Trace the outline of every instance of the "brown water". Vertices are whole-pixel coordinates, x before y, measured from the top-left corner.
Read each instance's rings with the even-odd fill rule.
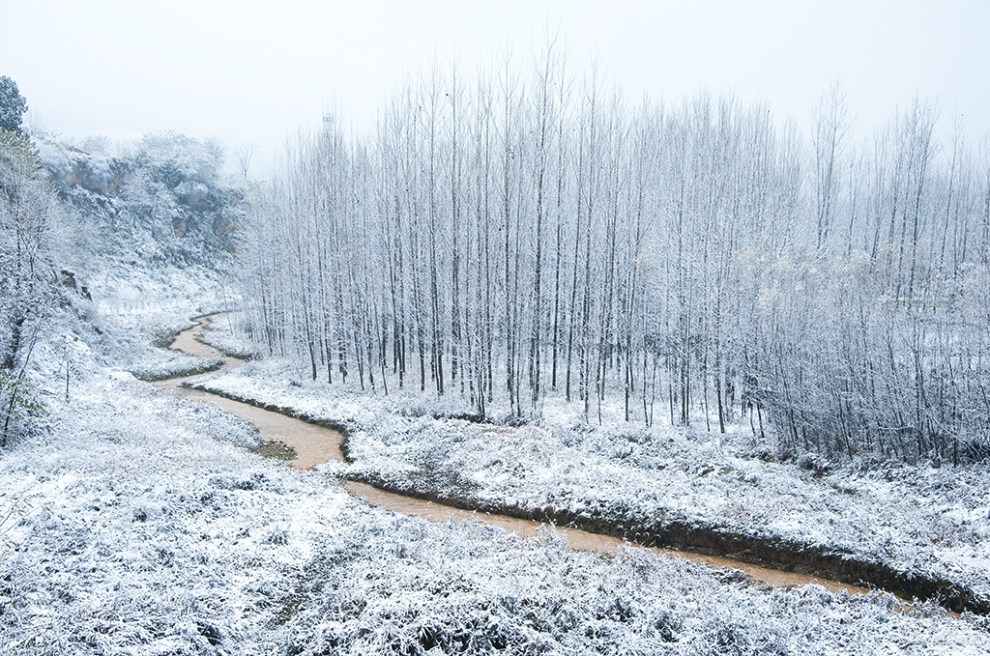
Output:
[[[279,442],[289,446],[295,451],[297,457],[287,462],[294,468],[305,470],[329,461],[344,461],[341,447],[343,435],[337,431],[201,391],[180,387],[189,378],[175,378],[156,383],[158,387],[174,389],[182,398],[211,403],[255,425],[264,442]],[[614,553],[621,547],[637,547],[714,567],[740,570],[750,579],[775,587],[790,587],[816,583],[833,592],[844,591],[853,594],[868,594],[868,589],[810,576],[767,568],[726,558],[670,549],[643,547],[612,537],[560,526],[554,529],[564,535],[569,546],[576,549],[601,553]],[[547,524],[536,521],[464,510],[379,489],[364,483],[345,481],[344,486],[349,493],[371,505],[406,515],[420,517],[437,522],[479,520],[525,537],[532,537]],[[198,356],[223,359],[228,366],[234,367],[242,363],[239,359],[223,356],[196,338],[209,327],[210,317],[197,319],[198,325],[180,333],[171,346],[175,350]]]

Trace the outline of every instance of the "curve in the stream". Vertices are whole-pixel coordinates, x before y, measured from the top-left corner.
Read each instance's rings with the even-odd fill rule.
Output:
[[[341,446],[345,437],[338,431],[236,400],[183,386],[194,375],[163,380],[154,384],[160,387],[173,389],[183,398],[210,403],[255,425],[263,441],[282,443],[292,448],[297,456],[287,463],[296,469],[305,470],[329,461],[345,461]],[[868,594],[870,589],[821,577],[774,569],[725,557],[664,548],[646,547],[614,537],[570,527],[553,526],[563,535],[572,548],[603,553],[613,553],[622,547],[637,547],[714,567],[740,570],[750,579],[776,587],[787,587],[816,584],[834,592],[843,591],[853,594]],[[372,505],[405,515],[421,517],[435,521],[449,521],[480,520],[525,537],[535,535],[547,522],[468,510],[381,489],[363,482],[345,481],[344,486],[350,494]],[[170,347],[188,354],[212,358],[221,357],[229,367],[239,366],[243,360],[220,354],[198,338],[210,325],[211,315],[195,319],[197,325],[180,333]]]

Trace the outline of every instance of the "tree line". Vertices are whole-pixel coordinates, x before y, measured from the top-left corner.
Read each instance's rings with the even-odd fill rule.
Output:
[[[854,142],[846,102],[838,87],[825,91],[807,137],[772,116],[766,105],[703,93],[678,103],[629,102],[607,85],[595,67],[576,74],[552,47],[540,57],[517,64],[507,57],[492,74],[467,79],[455,65],[441,65],[388,100],[370,137],[350,139],[331,115],[315,134],[301,135],[288,147],[280,173],[256,190],[242,254],[252,334],[269,352],[299,358],[313,377],[388,393],[395,386],[464,397],[481,416],[508,412],[509,418],[538,417],[549,394],[580,404],[587,421],[602,421],[602,408],[614,403],[629,421],[697,425],[724,432],[731,421],[745,421],[759,440],[772,440],[782,451],[961,461],[985,457],[990,419],[990,162],[969,148],[958,125],[946,141],[936,137],[938,111],[923,99],[912,102],[869,142]]]

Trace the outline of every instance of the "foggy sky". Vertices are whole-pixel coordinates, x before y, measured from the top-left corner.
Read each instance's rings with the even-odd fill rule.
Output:
[[[806,126],[824,88],[837,81],[845,91],[858,137],[865,137],[918,94],[938,102],[943,132],[961,115],[970,143],[990,132],[990,2],[980,0],[758,1],[611,2],[510,0],[503,2],[438,1],[362,2],[183,0],[156,2],[117,0],[0,0],[0,73],[14,78],[30,105],[30,126],[71,138],[100,134],[118,138],[165,130],[221,139],[231,150],[250,141],[260,147],[253,169],[263,172],[289,134],[318,124],[324,112],[332,109],[359,132],[370,128],[383,97],[430,66],[431,59],[456,59],[466,73],[488,66],[507,49],[523,60],[539,49],[548,30],[559,34],[574,72],[596,56],[604,73],[634,105],[645,94],[675,102],[701,89],[734,93],[741,101],[767,100],[775,115],[790,117],[801,127]]]

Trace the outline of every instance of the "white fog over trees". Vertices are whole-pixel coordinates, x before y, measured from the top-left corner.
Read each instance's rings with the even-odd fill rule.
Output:
[[[693,425],[724,432],[729,422],[744,422],[757,439],[784,452],[958,462],[986,457],[990,424],[990,161],[986,147],[967,143],[959,124],[944,129],[937,104],[921,98],[892,111],[888,126],[865,139],[857,134],[840,86],[825,89],[808,129],[800,129],[764,106],[708,93],[665,103],[623,97],[592,67],[577,69],[552,47],[538,60],[506,58],[498,69],[476,76],[443,62],[390,98],[372,135],[355,139],[327,114],[322,131],[295,138],[275,179],[259,191],[246,232],[247,289],[253,334],[269,353],[298,357],[314,379],[354,383],[380,394],[404,386],[468,399],[479,416],[537,419],[549,394],[580,404],[586,422],[600,422],[602,403],[621,403],[627,422]]]

